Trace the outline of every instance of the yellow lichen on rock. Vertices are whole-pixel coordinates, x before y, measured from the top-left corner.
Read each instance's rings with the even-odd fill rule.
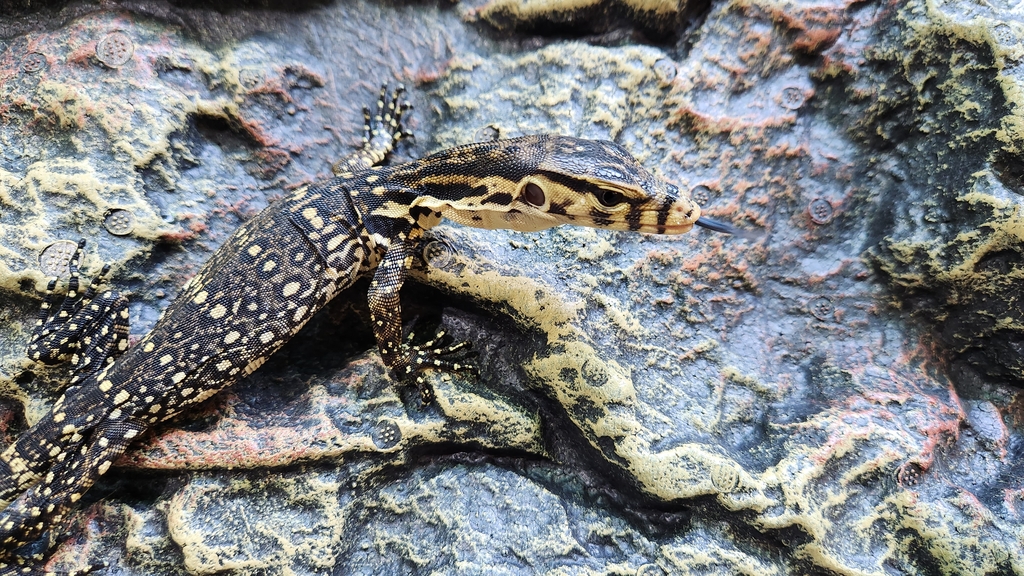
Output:
[[[635,139],[647,145],[637,147],[637,154],[646,149],[657,149],[658,128],[650,122],[663,113],[664,89],[654,69],[656,62],[665,57],[662,52],[648,47],[630,46],[613,49],[572,42],[552,45],[513,57],[497,56],[485,61],[473,56],[456,57],[448,74],[439,83],[437,91],[450,111],[451,127],[438,134],[438,149],[475,141],[477,129],[484,125],[494,126],[503,138],[527,134],[548,133],[579,135],[580,124],[604,134],[605,139]],[[517,113],[510,117],[506,110],[511,106]],[[451,122],[469,117],[472,123]],[[519,106],[524,100],[535,104],[528,107]]]
[[[479,16],[498,28],[503,28],[513,25],[527,24],[542,19],[555,19],[571,17],[572,14],[602,6],[605,2],[601,0],[490,0],[475,11]],[[688,0],[618,0],[621,5],[641,15],[650,15],[652,19],[678,14],[687,8]]]
[[[584,322],[581,303],[567,301],[555,290],[507,265],[488,260],[471,237],[478,231],[462,231],[441,227],[437,232],[454,239],[453,244],[462,247],[452,263],[442,269],[431,267],[413,273],[417,280],[504,311],[526,329],[538,331],[545,336],[547,347],[524,365],[527,376],[553,397],[594,449],[604,453],[609,462],[623,468],[645,492],[666,502],[715,493],[722,504],[732,509],[764,509],[770,501],[759,492],[764,488],[760,480],[746,472],[740,464],[699,444],[689,443],[662,450],[653,448],[646,422],[650,408],[639,403],[631,374],[634,369],[610,358],[591,343],[595,338],[616,337],[606,319],[604,323]]]

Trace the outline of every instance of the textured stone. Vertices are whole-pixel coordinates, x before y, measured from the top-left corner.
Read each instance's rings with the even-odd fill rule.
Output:
[[[677,239],[566,228],[531,235],[442,226],[432,235],[452,248],[446,257],[419,263],[402,303],[426,335],[437,322],[476,345],[481,377],[434,375],[437,403],[421,409],[412,391],[391,388],[374,348],[359,287],[330,307],[255,375],[200,410],[152,433],[90,494],[58,555],[68,565],[105,558],[128,573],[433,574],[994,574],[1024,572],[1024,486],[1021,329],[1023,67],[1021,8],[1010,2],[787,2],[740,0],[703,7],[691,3],[492,2],[445,7],[370,3],[309,4],[294,12],[239,7],[225,12],[160,3],[128,4],[116,14],[84,3],[37,10],[24,4],[0,29],[0,319],[0,379],[8,439],[34,420],[56,394],[65,373],[28,365],[22,350],[44,280],[37,254],[56,239],[90,239],[87,270],[115,262],[114,285],[131,290],[133,333],[144,333],[179,286],[239,222],[281,193],[328,174],[330,164],[358,142],[362,108],[384,80],[406,82],[416,108],[410,120],[418,139],[400,147],[397,161],[477,139],[546,132],[615,140],[705,204],[706,214],[758,233],[748,240],[697,230]],[[132,40],[132,56],[116,69],[95,58],[96,42],[117,30]],[[115,236],[103,225],[112,208],[129,209],[136,220],[130,233]]]

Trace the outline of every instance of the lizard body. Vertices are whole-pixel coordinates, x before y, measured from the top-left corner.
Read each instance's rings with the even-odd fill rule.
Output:
[[[0,548],[7,557],[54,525],[144,430],[189,408],[253,372],[303,327],[314,314],[361,276],[372,274],[368,297],[374,333],[384,362],[398,378],[407,378],[426,368],[463,369],[448,356],[463,344],[426,350],[403,343],[399,292],[412,259],[411,248],[423,232],[445,219],[470,226],[534,231],[565,224],[665,234],[685,233],[695,224],[714,226],[700,216],[700,209],[672,185],[656,178],[616,143],[557,136],[532,136],[460,146],[399,166],[377,167],[401,135],[397,93],[386,108],[382,92],[377,118],[367,122],[368,139],[361,153],[336,167],[337,177],[293,191],[241,226],[184,287],[150,332],[113,362],[105,356],[124,347],[127,315],[121,299],[107,291],[93,302],[96,282],[75,307],[66,304],[76,296],[78,251],[73,261],[70,300],[48,321],[49,298],[29,357],[50,361],[61,355],[43,351],[40,342],[62,333],[49,325],[99,313],[113,310],[124,322],[101,324],[104,337],[90,343],[96,350],[75,353],[76,373],[72,385],[45,416],[0,455],[0,500],[13,501],[0,514]],[[0,557],[0,574],[31,573],[34,569]]]

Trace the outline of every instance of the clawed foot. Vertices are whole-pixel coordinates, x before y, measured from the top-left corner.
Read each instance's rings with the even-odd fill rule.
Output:
[[[364,126],[363,145],[360,150],[333,165],[333,173],[342,177],[360,170],[366,169],[381,163],[401,139],[411,137],[412,133],[404,128],[401,123],[403,115],[413,107],[407,102],[398,103],[405,89],[400,83],[392,93],[389,101],[387,97],[387,83],[381,86],[375,114],[371,114],[370,107],[363,107]]]
[[[27,351],[30,359],[47,364],[55,364],[70,359],[73,365],[71,385],[76,383],[110,363],[127,347],[128,321],[127,299],[118,292],[109,290],[99,293],[99,288],[109,271],[111,266],[105,265],[83,294],[79,294],[80,282],[79,268],[86,241],[81,239],[69,263],[70,278],[68,282],[68,290],[60,306],[56,307],[57,298],[55,290],[58,279],[54,278],[48,283],[45,296]]]
[[[403,138],[412,137],[412,133],[404,128],[401,124],[402,116],[413,106],[406,101],[399,104],[399,100],[405,92],[405,85],[399,84],[392,93],[392,97],[385,108],[387,92],[387,84],[383,83],[381,89],[377,103],[377,113],[371,117],[370,107],[363,107],[364,127],[363,148],[382,148],[387,147],[389,151]]]
[[[435,397],[433,391],[422,374],[424,370],[438,370],[448,372],[467,372],[474,375],[480,375],[477,367],[467,360],[467,354],[460,354],[453,358],[459,352],[468,351],[471,347],[471,343],[467,341],[454,342],[449,338],[444,330],[440,330],[429,341],[416,345],[411,344],[415,337],[415,333],[410,333],[402,347],[407,351],[408,365],[397,375],[399,380],[415,385],[419,392],[421,401],[424,405],[432,403]]]

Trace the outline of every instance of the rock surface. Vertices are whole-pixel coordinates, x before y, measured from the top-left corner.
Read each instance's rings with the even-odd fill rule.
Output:
[[[365,320],[364,286],[341,297],[255,375],[195,413],[154,431],[91,492],[51,564],[56,568],[107,559],[112,574],[953,574],[1024,574],[1024,303],[1024,218],[1020,210],[1024,188],[1024,10],[1009,2],[896,1],[546,2],[378,3],[362,0],[344,3],[227,3],[216,11],[179,2],[0,3],[0,147],[0,388],[4,393],[2,429],[9,441],[39,417],[60,390],[66,371],[29,364],[23,351],[49,270],[66,270],[66,242],[88,239],[87,271],[114,262],[112,284],[131,293],[133,334],[144,334],[181,285],[240,222],[289,190],[327,176],[331,164],[358,144],[362,108],[383,81],[406,83],[416,108],[409,123],[417,138],[399,148],[396,162],[464,142],[545,132],[615,140],[699,201],[709,215],[759,233],[749,240],[697,230],[678,239],[570,228],[528,234],[439,227],[402,298],[406,317],[475,341],[481,377],[434,376],[437,402],[426,408],[386,379]]]

